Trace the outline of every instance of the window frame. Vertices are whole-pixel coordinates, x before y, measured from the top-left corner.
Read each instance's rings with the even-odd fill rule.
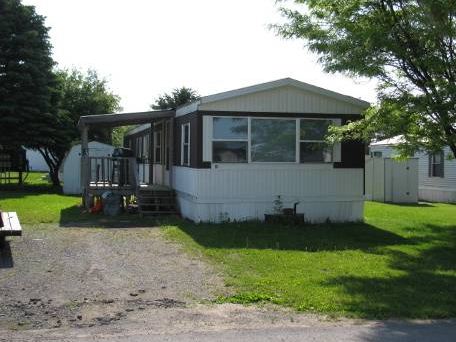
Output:
[[[251,163],[250,156],[250,148],[251,144],[250,137],[250,117],[238,116],[213,116],[213,118],[236,119],[247,119],[247,137],[245,138],[228,139],[224,138],[219,139],[214,137],[214,119],[212,122],[212,134],[211,141],[212,159],[212,163],[221,164],[244,164]],[[214,162],[214,142],[247,142],[247,157],[245,162]]]
[[[431,154],[429,159],[430,165],[430,177],[435,178],[444,178],[444,151],[440,151]],[[440,173],[436,175],[435,168],[436,165],[440,165]],[[439,155],[440,159],[440,163],[435,163],[436,155]]]
[[[299,118],[299,133],[298,140],[299,148],[298,163],[303,164],[316,164],[325,163],[323,164],[333,163],[333,159],[334,159],[333,155],[334,151],[331,151],[331,160],[330,162],[322,161],[317,161],[301,162],[300,154],[301,150],[301,143],[318,143],[325,144],[325,140],[305,139],[301,139],[301,122],[304,120],[310,120],[314,121],[316,120],[329,121],[330,125],[334,123],[333,119],[329,118]]]
[[[334,163],[334,152],[331,150],[331,161],[327,162],[328,161],[302,162],[300,160],[300,149],[301,142],[311,142],[324,143],[326,140],[311,140],[309,139],[301,140],[301,120],[319,120],[328,121],[334,126],[334,119],[340,119],[339,117],[335,118],[301,117],[267,117],[253,116],[213,115],[212,118],[234,118],[238,119],[240,118],[247,119],[247,138],[225,139],[220,139],[214,138],[213,132],[211,137],[212,163],[215,164],[283,164],[330,164]],[[277,162],[270,161],[266,162],[258,161],[252,161],[251,150],[251,145],[252,141],[251,136],[251,123],[252,119],[255,120],[259,119],[270,120],[278,120],[295,121],[296,132],[295,141],[296,139],[295,152],[295,160],[286,162],[275,161]],[[213,149],[214,143],[218,141],[221,142],[247,142],[247,155],[246,162],[218,162],[214,161]],[[214,126],[213,119],[212,121],[212,132]]]
[[[190,131],[191,133],[190,126],[190,122],[188,122],[181,125],[181,165],[184,166],[190,166],[190,161],[191,151],[190,153],[191,140]],[[187,163],[184,163],[184,146],[188,146],[187,153]],[[188,128],[188,142],[185,142],[185,129]]]

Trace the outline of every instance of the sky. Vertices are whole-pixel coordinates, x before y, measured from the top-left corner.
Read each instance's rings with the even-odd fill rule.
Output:
[[[275,0],[66,0],[23,0],[23,4],[35,6],[38,13],[46,17],[46,24],[50,28],[50,39],[53,46],[53,58],[61,68],[94,69],[109,81],[110,89],[122,98],[121,105],[124,112],[146,111],[159,95],[181,86],[191,87],[203,96],[288,77],[372,102],[376,99],[375,82],[362,79],[354,80],[339,74],[326,74],[317,61],[317,56],[305,50],[303,40],[283,40],[268,28],[269,24],[282,22]]]

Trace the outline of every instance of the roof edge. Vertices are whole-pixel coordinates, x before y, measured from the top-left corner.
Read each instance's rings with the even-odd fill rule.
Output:
[[[233,90],[228,91],[202,97],[200,101],[203,104],[224,100],[229,98],[251,94],[276,88],[282,86],[292,86],[315,93],[326,96],[364,108],[368,108],[371,104],[369,102],[350,96],[339,93],[290,78],[285,78],[277,80],[258,84]]]

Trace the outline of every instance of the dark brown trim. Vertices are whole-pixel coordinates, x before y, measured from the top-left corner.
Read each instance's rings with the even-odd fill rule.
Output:
[[[174,165],[178,166],[194,168],[202,168],[202,116],[197,113],[198,112],[194,112],[180,117],[175,117],[174,134],[174,138],[175,145],[174,152]],[[181,130],[183,125],[189,123],[190,123],[190,165],[181,165]]]
[[[365,169],[365,143],[362,141],[358,141],[355,140],[351,141],[343,141],[341,144],[341,162],[335,163],[333,165],[334,168],[360,168]],[[353,119],[342,117],[342,125],[346,124]],[[358,115],[358,120],[360,117]]]
[[[211,111],[198,111],[183,115],[175,118],[175,125],[174,129],[175,135],[175,144],[174,165],[195,168],[211,168],[211,162],[202,162],[203,138],[203,134],[202,119],[203,115],[218,116],[257,117],[277,117],[300,118],[318,118],[341,119],[343,124],[360,119],[362,114],[333,114],[311,113],[288,113],[256,112]],[[365,144],[360,141],[346,141],[341,143],[341,162],[333,163],[334,168],[365,168],[365,158],[364,154]],[[191,139],[190,154],[190,166],[181,165],[181,125],[190,122]]]

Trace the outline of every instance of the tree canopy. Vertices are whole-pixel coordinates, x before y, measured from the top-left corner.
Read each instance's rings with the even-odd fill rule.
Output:
[[[304,39],[308,48],[319,55],[319,59],[327,72],[342,72],[352,76],[375,78],[379,80],[378,104],[368,109],[361,120],[342,127],[332,129],[332,139],[361,138],[366,139],[390,137],[401,134],[405,138],[399,148],[403,155],[411,154],[420,149],[431,151],[437,151],[447,144],[456,156],[456,55],[454,41],[456,37],[456,0],[346,0],[342,1],[324,0],[294,0],[294,8],[283,4],[280,10],[288,22],[274,26],[278,34],[286,38]]]
[[[48,29],[44,24],[44,18],[36,13],[34,7],[22,5],[19,0],[0,0],[0,125],[1,129],[0,144],[33,147],[40,145],[49,133],[49,125],[53,120],[52,106],[53,96],[53,90],[55,79],[52,71],[54,63],[51,57],[51,46],[48,35]]]
[[[159,110],[174,109],[181,105],[192,102],[199,99],[200,97],[197,91],[190,88],[184,87],[179,88],[175,88],[171,93],[166,93],[162,95],[156,100],[154,104],[151,105],[151,108],[155,110]]]
[[[112,113],[120,109],[119,103],[121,99],[109,90],[106,80],[99,77],[96,71],[90,70],[85,74],[77,70],[57,70],[55,74],[56,83],[55,88],[54,112],[55,112],[53,123],[49,127],[49,133],[47,140],[36,146],[45,159],[50,168],[50,173],[53,184],[58,185],[58,170],[66,153],[74,142],[79,141],[80,135],[77,126],[80,116],[84,115],[103,114]],[[111,130],[108,128],[94,128],[91,132],[90,139],[96,140],[108,143],[111,143]]]

